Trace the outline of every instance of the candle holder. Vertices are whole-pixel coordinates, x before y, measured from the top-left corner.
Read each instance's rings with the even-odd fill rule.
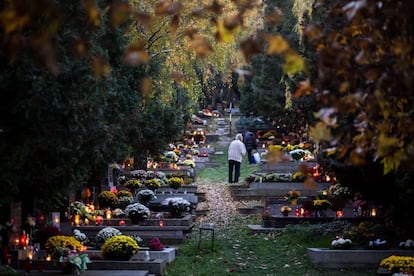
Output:
[[[73,222],[74,226],[80,226],[80,216],[79,214],[75,214],[73,217]]]
[[[56,228],[60,229],[60,212],[52,212],[52,220],[53,226],[58,227]]]

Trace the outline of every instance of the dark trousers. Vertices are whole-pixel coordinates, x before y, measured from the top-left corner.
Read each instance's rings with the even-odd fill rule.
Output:
[[[239,178],[240,174],[240,168],[241,162],[236,161],[232,160],[229,160],[228,163],[229,170],[228,171],[228,177],[229,183],[238,183]],[[233,177],[233,171],[234,173],[234,180]]]
[[[254,163],[252,157],[252,150],[254,149],[247,149],[246,152],[247,150],[247,155],[249,164],[253,164]]]

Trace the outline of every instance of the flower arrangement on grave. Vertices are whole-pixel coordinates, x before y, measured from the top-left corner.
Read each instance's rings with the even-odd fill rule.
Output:
[[[74,229],[73,232],[73,234],[74,238],[83,244],[85,244],[88,240],[88,238],[86,234],[82,232],[78,229]]]
[[[162,251],[164,248],[164,246],[157,237],[153,237],[150,241],[149,245],[149,249],[151,250],[158,251]]]
[[[169,211],[174,214],[179,214],[183,212],[189,212],[191,208],[191,203],[185,199],[181,197],[170,197],[172,198],[167,198],[164,200],[163,200],[161,204],[164,206],[168,207]]]
[[[292,210],[292,208],[288,206],[284,205],[286,206],[282,206],[280,209],[280,212],[285,216],[287,216]]]
[[[68,214],[71,216],[78,214],[82,217],[84,217],[86,212],[86,205],[82,202],[78,201],[74,201],[69,204],[68,210]]]
[[[194,168],[196,166],[194,161],[190,159],[187,159],[183,161],[183,165],[187,166],[191,166],[189,167]]]
[[[290,201],[290,200],[294,199],[298,199],[300,195],[300,192],[295,190],[293,190],[289,191],[285,196],[285,199]]]
[[[407,239],[407,240],[400,242],[398,247],[401,249],[406,249],[410,250],[414,249],[414,240],[410,239]]]
[[[144,205],[140,203],[135,203],[127,206],[124,211],[126,215],[130,218],[133,223],[137,223],[137,222],[145,220],[149,218],[151,213],[150,214],[150,210]]]
[[[136,235],[128,235],[137,242],[138,246],[142,247],[140,246],[142,246],[144,241],[140,236]]]
[[[96,242],[103,244],[105,241],[114,236],[117,236],[122,235],[122,232],[116,228],[112,227],[105,227],[98,232],[95,238]]]
[[[118,202],[118,198],[116,194],[110,191],[102,191],[98,196],[98,200],[100,208],[115,208]]]
[[[301,182],[305,181],[305,180],[307,176],[304,172],[300,171],[296,171],[292,176],[292,180],[296,182]]]
[[[325,210],[331,207],[332,205],[330,201],[326,199],[316,199],[314,200],[313,201],[313,208],[316,210]]]
[[[339,237],[337,236],[331,243],[331,247],[335,249],[343,249],[350,248],[352,244],[352,241],[349,239],[344,239],[343,237]]]
[[[351,192],[349,188],[345,186],[344,187],[341,183],[337,183],[331,185],[328,190],[328,194],[334,197],[338,197],[348,199],[346,198],[350,198],[351,194]]]
[[[324,199],[328,199],[328,190],[320,190],[317,195],[316,197],[321,200]]]
[[[162,186],[163,185],[167,185],[168,181],[168,179],[165,173],[161,171],[156,171],[154,174],[154,178],[156,178],[160,180]]]
[[[302,149],[297,149],[289,151],[289,153],[293,160],[296,161],[302,160],[306,155],[306,151]]]
[[[133,195],[130,191],[126,190],[119,190],[117,193],[118,198],[121,197],[132,197]]]
[[[384,240],[377,238],[379,239],[371,240],[368,243],[368,248],[371,249],[385,249],[389,248],[389,246],[386,240]]]
[[[145,185],[148,189],[153,191],[161,187],[161,183],[159,179],[153,178],[155,179],[149,179],[145,180],[144,185],[145,183]]]
[[[131,171],[131,176],[135,178],[140,180],[144,180],[146,179],[148,174],[147,175],[147,171],[140,169],[139,170],[135,170]]]
[[[130,179],[126,181],[124,185],[126,187],[132,192],[136,191],[137,189],[141,187],[141,181],[137,179]]]
[[[125,212],[122,210],[124,209],[118,208],[114,209],[112,212],[112,216],[118,218],[123,217],[125,216]]]
[[[156,195],[153,190],[147,189],[143,189],[145,190],[140,190],[137,194],[137,200],[140,202],[145,204],[146,203],[157,198]]]
[[[134,198],[130,192],[129,191],[125,191],[127,192],[131,195],[127,196],[120,196],[118,192],[118,200],[117,207],[122,208],[120,209],[125,209],[126,207],[127,206],[133,203],[134,203]]]
[[[352,204],[353,209],[354,213],[359,215],[362,216],[367,209],[368,205],[362,194],[363,193],[357,192],[354,196],[354,200]]]
[[[74,250],[80,251],[82,247],[82,244],[72,236],[58,235],[57,236],[53,236],[48,239],[45,244],[45,248],[48,253],[55,258],[58,259],[61,255],[59,250],[62,248],[68,248]]]
[[[120,235],[118,236],[114,236],[105,241],[101,249],[101,252],[104,259],[109,260],[129,260],[137,253],[139,249],[139,245],[137,243],[132,237],[124,235]]]
[[[87,263],[91,263],[87,253],[80,254],[79,251],[64,247],[58,249],[59,253],[60,256],[58,260],[61,266],[64,273],[71,273],[80,274],[80,272],[84,272],[87,268]]]
[[[391,273],[402,273],[402,275],[413,275],[414,271],[414,257],[408,256],[402,256],[392,255],[388,257],[383,259],[382,259],[379,265],[380,268],[384,268],[386,269]]]
[[[184,182],[183,178],[177,177],[172,177],[168,179],[168,184],[170,188],[171,186],[171,188],[176,190],[182,186],[183,184],[184,186]]]

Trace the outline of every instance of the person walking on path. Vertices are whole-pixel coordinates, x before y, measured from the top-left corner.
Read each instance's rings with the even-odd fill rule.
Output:
[[[228,150],[228,179],[229,183],[238,183],[239,178],[240,174],[240,168],[243,156],[247,153],[245,145],[243,142],[243,138],[242,134],[238,133],[235,137],[235,138],[230,144]],[[233,176],[233,171],[234,173],[234,179]]]
[[[247,156],[249,164],[254,164],[256,163],[254,159],[253,160],[252,151],[253,149],[257,150],[257,142],[256,135],[251,130],[247,130],[245,134],[244,141],[245,146],[247,151]]]

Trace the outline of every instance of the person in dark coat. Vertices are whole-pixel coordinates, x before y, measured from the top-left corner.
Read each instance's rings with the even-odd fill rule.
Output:
[[[245,146],[247,151],[247,155],[249,163],[250,164],[254,164],[255,162],[252,155],[252,150],[255,149],[256,151],[257,147],[257,138],[255,134],[251,130],[247,130],[245,134],[244,141]]]

